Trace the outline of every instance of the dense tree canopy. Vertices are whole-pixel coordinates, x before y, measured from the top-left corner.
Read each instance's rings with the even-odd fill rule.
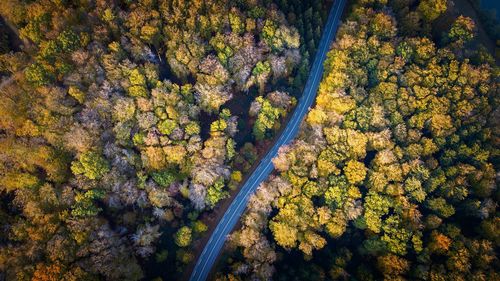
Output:
[[[490,59],[480,60],[465,56],[463,50],[473,37],[475,26],[473,19],[461,16],[454,20],[438,46],[425,31],[447,8],[446,1],[412,1],[414,10],[403,11],[402,1],[362,1],[357,3],[337,34],[337,39],[325,62],[325,71],[314,106],[310,111],[296,141],[280,150],[273,162],[277,173],[259,188],[251,200],[240,229],[232,235],[232,246],[243,258],[236,254],[219,276],[221,280],[271,279],[284,280],[405,280],[498,280],[498,235],[491,232],[498,223],[497,203],[498,139],[498,67]],[[424,22],[413,27],[425,32],[417,37],[404,26],[414,13]],[[300,263],[298,252],[302,253],[305,261]]]
[[[213,209],[220,211],[262,154],[294,106],[304,84],[319,41],[330,1],[312,0],[190,0],[88,1],[0,0],[0,260],[0,280],[104,280],[179,279],[201,245],[198,241],[215,223]],[[498,280],[499,219],[497,214],[499,157],[498,65],[487,52],[469,49],[482,25],[474,19],[452,15],[448,0],[361,0],[353,2],[325,62],[325,71],[313,109],[309,111],[296,141],[282,148],[273,163],[277,171],[255,193],[237,231],[230,236],[230,258],[219,277],[230,280],[418,279],[427,280]]]
[[[1,24],[0,49],[0,155],[0,212],[2,232],[0,238],[0,279],[15,280],[132,280],[156,278],[147,269],[156,261],[170,264],[163,276],[179,278],[185,265],[193,259],[192,243],[207,231],[211,213],[236,188],[259,155],[262,146],[295,104],[292,95],[299,92],[307,71],[309,56],[305,47],[302,15],[282,14],[279,1],[169,1],[94,1],[0,0],[0,16],[17,29],[20,39],[2,35],[5,27]],[[322,28],[319,18],[309,29]],[[12,48],[17,41],[26,43],[21,47]],[[251,138],[252,126],[257,135]]]

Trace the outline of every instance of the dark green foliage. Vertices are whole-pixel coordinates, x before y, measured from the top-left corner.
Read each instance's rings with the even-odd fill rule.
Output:
[[[71,214],[76,217],[92,217],[97,215],[102,209],[96,206],[95,201],[104,198],[105,192],[102,190],[93,189],[95,190],[90,190],[83,193],[77,194],[75,197],[75,203],[72,207]]]
[[[35,64],[30,65],[25,71],[27,81],[31,83],[36,86],[41,86],[46,85],[54,80],[55,78],[53,74],[41,64],[37,63],[33,63]]]
[[[154,181],[158,184],[163,187],[167,187],[177,179],[177,175],[174,171],[168,170],[164,170],[166,171],[156,172],[151,174],[152,177]]]

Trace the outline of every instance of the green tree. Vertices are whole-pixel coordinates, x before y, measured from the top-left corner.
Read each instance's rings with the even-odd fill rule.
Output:
[[[162,134],[166,135],[170,135],[177,126],[177,123],[173,120],[169,119],[165,119],[167,120],[160,121],[158,125],[158,129]]]
[[[208,226],[201,221],[199,220],[198,220],[193,223],[193,227],[192,228],[195,233],[203,233],[207,231],[208,230]]]
[[[59,34],[57,38],[57,42],[63,52],[68,53],[73,51],[80,47],[80,42],[82,41],[79,35],[77,35],[74,31],[70,30],[65,30]]]
[[[427,200],[427,204],[428,208],[432,210],[442,217],[446,218],[451,216],[455,213],[455,209],[449,204],[448,204],[444,198],[435,198]]]
[[[166,170],[158,172],[153,172],[151,175],[154,181],[158,184],[163,187],[167,187],[172,183],[176,181],[177,177],[176,173],[173,171],[169,170]]]
[[[34,63],[29,66],[25,71],[26,79],[31,83],[36,86],[41,86],[46,85],[53,81],[54,81],[55,77],[53,73],[52,73],[43,65],[39,63]]]
[[[421,13],[425,21],[431,22],[435,20],[437,18],[443,13],[447,10],[447,1],[445,0],[422,0],[419,4],[417,10]]]
[[[71,170],[76,176],[81,174],[88,178],[93,180],[102,178],[110,169],[109,164],[106,159],[101,156],[101,155],[97,153],[92,151],[87,152],[83,153],[79,156],[78,160],[73,161],[71,165]]]
[[[78,193],[75,197],[75,202],[71,210],[71,214],[76,217],[89,217],[96,216],[102,209],[95,205],[95,200],[103,199],[106,193],[102,190],[94,189],[93,190],[89,190],[83,193]]]
[[[223,190],[224,186],[224,179],[220,178],[211,186],[207,189],[207,194],[205,199],[207,204],[210,208],[212,208],[221,200],[228,197],[229,196],[228,192]]]
[[[455,21],[452,26],[448,34],[448,37],[453,41],[459,41],[465,43],[473,39],[475,25],[473,20],[469,17],[459,16]]]
[[[129,80],[131,85],[128,89],[128,92],[130,96],[135,97],[148,97],[149,93],[146,87],[146,78],[142,72],[139,69],[135,68],[130,72],[129,76]]]
[[[190,245],[192,240],[192,229],[187,226],[183,226],[176,232],[175,237],[175,243],[180,247],[186,247]]]
[[[255,101],[256,103],[260,104],[260,109],[257,115],[257,118],[254,124],[253,129],[253,134],[257,140],[263,140],[265,137],[265,133],[274,126],[276,122],[282,115],[282,110],[272,105],[269,100],[261,96],[258,96]]]

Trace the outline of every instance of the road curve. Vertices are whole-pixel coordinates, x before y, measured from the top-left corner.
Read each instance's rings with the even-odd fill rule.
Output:
[[[329,49],[330,43],[335,36],[346,1],[347,0],[335,0],[330,12],[311,70],[304,92],[293,114],[286,127],[277,141],[242,187],[219,222],[206,245],[193,270],[190,277],[189,281],[202,281],[206,280],[225,242],[227,237],[234,227],[245,210],[249,197],[266,178],[267,178],[274,168],[271,159],[276,156],[279,148],[288,143],[297,135],[301,123],[315,99],[316,95],[323,72],[323,62]]]

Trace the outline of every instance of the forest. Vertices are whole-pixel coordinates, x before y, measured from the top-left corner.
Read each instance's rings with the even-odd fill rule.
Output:
[[[0,2],[0,225],[0,280],[178,280],[195,256],[196,242],[206,234],[217,208],[234,193],[257,159],[264,153],[299,97],[308,74],[310,59],[315,52],[327,12],[326,3],[321,1],[219,0],[210,1],[192,0],[6,0]]]
[[[0,13],[0,281],[183,280],[221,213],[276,139],[301,96],[333,0],[1,0]],[[324,63],[325,70],[314,105],[303,122],[297,139],[280,149],[273,161],[275,171],[258,189],[230,237],[211,280],[499,280],[500,217],[497,209],[500,162],[499,30],[491,17],[471,18],[456,12],[459,6],[448,0],[357,0],[348,2],[340,28]],[[488,33],[496,45],[483,47],[478,35]]]
[[[273,161],[276,171],[253,195],[239,228],[234,231],[218,268],[216,280],[500,280],[500,264],[497,256],[500,239],[500,219],[497,207],[499,196],[498,185],[500,128],[498,59],[477,46],[474,38],[478,28],[473,19],[449,12],[449,2],[438,0],[359,0],[351,3],[324,65],[325,71],[314,106],[303,123],[299,137],[292,143],[281,148],[279,154]]]

